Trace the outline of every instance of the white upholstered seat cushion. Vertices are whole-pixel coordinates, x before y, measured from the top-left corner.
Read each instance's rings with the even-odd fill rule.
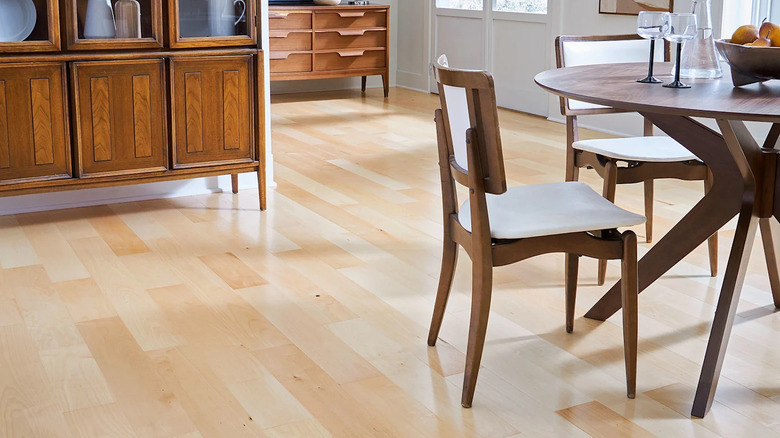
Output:
[[[560,182],[513,187],[503,194],[499,195],[486,194],[491,232],[491,237],[501,239],[512,239],[607,229],[637,225],[645,222],[645,217],[620,208],[601,196],[583,182]],[[462,206],[458,214],[458,220],[467,231],[471,232],[470,202],[466,201]]]
[[[696,160],[697,157],[672,138],[664,136],[646,136],[642,137],[634,137],[601,139],[583,140],[572,143],[574,149],[591,152],[615,159],[630,161],[659,162],[673,162],[691,160]]]

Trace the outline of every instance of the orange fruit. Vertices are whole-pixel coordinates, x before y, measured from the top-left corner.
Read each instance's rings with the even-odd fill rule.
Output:
[[[759,30],[756,26],[752,25],[742,25],[735,31],[731,38],[731,42],[735,44],[746,44],[754,42],[755,40],[759,38]]]
[[[772,42],[768,38],[762,37],[760,37],[751,43],[748,43],[744,44],[745,46],[764,47],[768,47],[772,46]]]

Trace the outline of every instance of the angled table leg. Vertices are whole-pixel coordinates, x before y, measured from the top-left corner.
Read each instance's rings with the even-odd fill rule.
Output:
[[[780,223],[774,218],[761,218],[759,221],[760,230],[765,256],[767,269],[769,277],[771,290],[775,307],[780,309],[780,257],[778,253],[780,249]]]
[[[753,204],[746,204],[740,214],[732,246],[722,287],[720,293],[697,388],[691,413],[695,417],[704,417],[711,407],[727,347],[753,243],[756,236],[758,218],[752,214]]]
[[[718,123],[726,142],[742,173],[745,191],[743,195],[738,223],[716,309],[692,409],[691,416],[704,417],[711,407],[724,359],[747,267],[759,220],[758,216],[762,206],[761,201],[756,199],[757,187],[764,193],[772,193],[771,189],[767,192],[764,185],[769,182],[763,180],[763,163],[760,150],[754,139],[742,122],[718,120]],[[774,187],[773,180],[770,187]]]
[[[775,219],[766,217],[768,214],[763,214],[759,222],[766,263],[774,304],[776,308],[780,308],[780,253],[780,223]],[[780,149],[777,144],[780,137],[780,123],[774,123],[762,147],[763,153],[780,153]],[[776,162],[774,167],[765,168],[764,178],[770,180],[764,183],[769,185],[778,178]],[[773,198],[771,211],[775,209],[775,204],[780,211],[780,203],[776,202]],[[778,192],[775,188],[774,192]]]

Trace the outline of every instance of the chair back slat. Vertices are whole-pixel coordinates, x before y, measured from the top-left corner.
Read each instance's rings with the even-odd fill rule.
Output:
[[[467,157],[466,130],[475,129],[480,144],[472,145],[478,154],[480,166],[479,172],[484,182],[484,189],[486,193],[500,194],[506,192],[506,184],[495,94],[492,76],[488,73],[483,71],[453,69],[446,66],[446,57],[442,56],[434,67],[441,102],[445,132],[446,144],[438,146],[447,148],[454,179],[462,184],[467,183],[469,169]]]

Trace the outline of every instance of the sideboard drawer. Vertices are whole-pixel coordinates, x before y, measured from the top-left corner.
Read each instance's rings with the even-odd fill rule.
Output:
[[[310,30],[297,31],[295,30],[280,29],[278,30],[271,30],[269,33],[269,47],[271,51],[304,51],[311,50],[312,46],[312,34]]]
[[[312,13],[308,11],[304,12],[286,11],[270,11],[268,17],[269,29],[311,29],[312,25]]]
[[[270,52],[270,73],[277,73],[302,72],[307,72],[312,70],[312,55],[308,53],[274,52]]]
[[[333,52],[316,53],[315,60],[314,71],[342,70],[370,68],[381,68],[386,66],[385,50],[372,50],[357,49],[353,50],[341,50]]]
[[[348,10],[329,12],[315,12],[314,17],[315,29],[361,28],[382,27],[387,27],[387,17],[386,10],[381,10],[377,11],[371,10],[358,10],[346,9]]]
[[[387,34],[386,30],[380,29],[339,29],[335,30],[317,31],[315,41],[315,49],[319,50],[326,49],[359,48],[365,48],[386,47],[387,43]]]

